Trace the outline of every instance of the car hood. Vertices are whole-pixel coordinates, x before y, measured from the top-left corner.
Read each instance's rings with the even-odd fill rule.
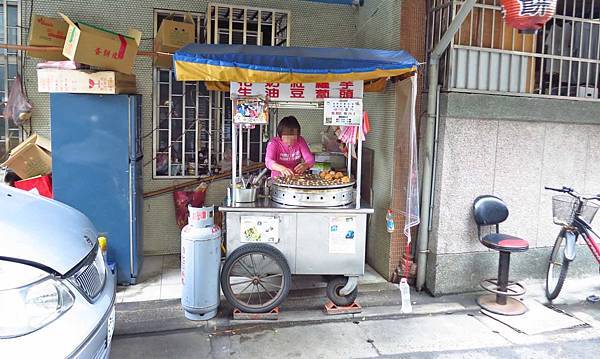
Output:
[[[73,268],[86,257],[96,244],[97,238],[97,232],[90,220],[83,214],[73,208],[59,202],[4,185],[0,183],[0,258],[7,258],[35,264],[40,266],[47,267],[58,273],[63,275]]]

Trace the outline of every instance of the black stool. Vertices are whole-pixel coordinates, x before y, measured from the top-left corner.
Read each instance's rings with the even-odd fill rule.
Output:
[[[499,233],[499,224],[507,219],[509,213],[506,205],[500,198],[489,195],[484,195],[476,198],[473,204],[473,215],[478,227],[478,233],[479,241],[486,247],[499,251],[499,258],[498,277],[493,279],[486,279],[481,282],[482,288],[493,293],[479,297],[477,301],[481,308],[493,313],[504,315],[519,315],[527,312],[527,307],[520,301],[512,297],[523,295],[526,291],[524,286],[517,282],[509,281],[510,256],[512,252],[522,252],[527,251],[529,246],[527,241],[513,236]],[[481,237],[481,226],[495,226],[496,232]]]

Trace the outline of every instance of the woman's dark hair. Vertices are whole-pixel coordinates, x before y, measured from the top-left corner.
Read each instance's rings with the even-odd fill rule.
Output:
[[[293,116],[287,116],[282,119],[277,126],[277,135],[281,137],[283,135],[300,135],[301,128],[299,123],[297,119]]]

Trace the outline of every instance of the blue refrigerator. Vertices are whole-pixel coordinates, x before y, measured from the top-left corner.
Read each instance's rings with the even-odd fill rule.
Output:
[[[51,133],[53,165],[53,184],[54,198],[79,210],[90,218],[100,233],[106,233],[108,240],[108,260],[117,263],[118,282],[122,284],[135,284],[139,275],[143,259],[141,218],[142,198],[141,172],[142,168],[141,123],[141,95],[94,95],[72,94],[51,94]]]

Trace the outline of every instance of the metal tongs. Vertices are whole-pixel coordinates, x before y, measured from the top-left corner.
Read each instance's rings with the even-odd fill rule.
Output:
[[[247,183],[246,183],[244,188],[250,189],[251,188],[256,187],[259,182],[264,175],[265,175],[268,170],[269,169],[265,168],[257,175],[251,175],[249,178]]]
[[[246,180],[244,176],[240,176],[239,179],[240,180],[242,184],[242,188],[246,189],[250,189],[253,187],[255,187],[262,178],[267,173],[268,169],[264,168],[258,175],[250,175],[247,180]]]

